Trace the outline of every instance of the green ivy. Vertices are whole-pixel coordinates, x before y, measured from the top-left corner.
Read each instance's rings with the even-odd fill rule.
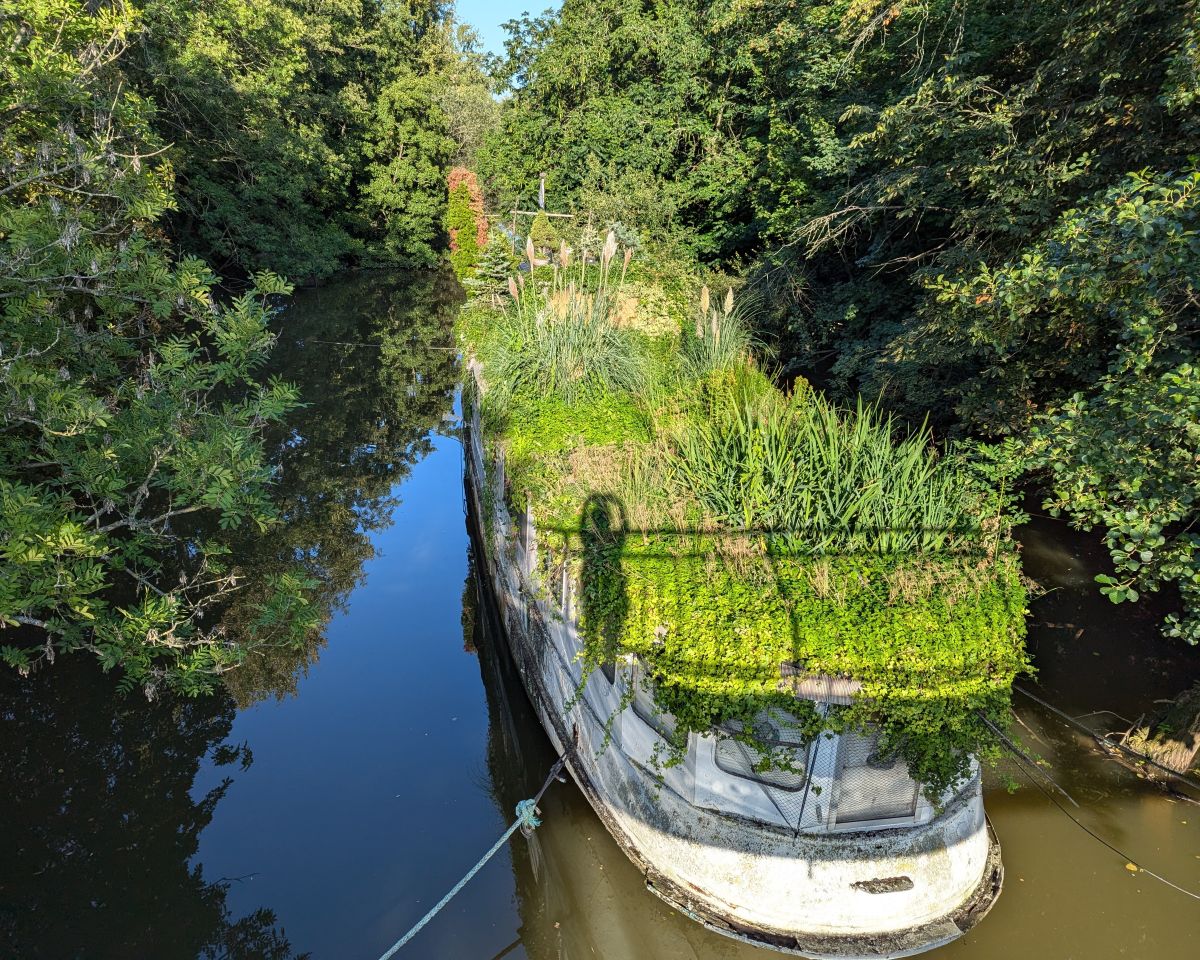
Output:
[[[817,558],[771,554],[761,539],[683,536],[621,539],[618,534],[598,546],[582,543],[584,592],[581,625],[589,669],[627,651],[642,657],[655,681],[657,705],[675,716],[679,731],[702,733],[737,720],[749,725],[761,710],[775,705],[805,719],[780,672],[785,663],[804,673],[853,678],[863,685],[855,704],[824,721],[835,730],[877,723],[933,799],[966,774],[970,756],[990,741],[987,723],[1003,724],[1013,677],[1029,667],[1023,646],[1026,597],[1015,554],[952,554],[920,558],[858,554]]]
[[[476,237],[476,214],[471,205],[472,199],[470,191],[466,183],[459,183],[450,192],[446,220],[446,226],[453,240],[450,261],[457,276],[461,279],[473,277],[479,260],[480,252]]]

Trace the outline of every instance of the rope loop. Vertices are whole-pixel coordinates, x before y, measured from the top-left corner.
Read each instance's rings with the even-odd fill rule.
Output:
[[[565,765],[568,756],[564,753],[552,767],[548,776],[535,797],[520,801],[516,806],[516,820],[455,886],[399,940],[381,956],[379,960],[389,960],[433,919],[508,841],[519,828],[528,837],[535,828],[541,825],[541,820],[536,815],[538,802]]]
[[[536,816],[537,810],[537,801],[534,799],[527,799],[519,802],[516,806],[516,815],[523,828],[533,829],[539,827],[542,822],[540,818]]]

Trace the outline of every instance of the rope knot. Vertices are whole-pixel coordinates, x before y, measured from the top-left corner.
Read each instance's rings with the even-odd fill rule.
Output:
[[[536,816],[537,804],[535,799],[527,799],[519,802],[516,806],[516,815],[523,829],[533,829],[541,825],[541,820]]]

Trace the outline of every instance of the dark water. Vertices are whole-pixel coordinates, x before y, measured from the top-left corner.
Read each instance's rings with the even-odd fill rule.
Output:
[[[308,650],[242,671],[227,695],[182,702],[123,697],[87,661],[65,662],[29,681],[0,677],[0,958],[375,959],[442,895],[511,822],[513,806],[536,790],[553,758],[476,593],[463,503],[460,448],[452,429],[455,375],[449,329],[457,299],[437,277],[357,278],[301,295],[282,319],[278,368],[313,401],[276,438],[287,523],[272,536],[240,545],[245,564],[258,570],[301,555],[323,579],[329,628]],[[555,784],[542,804],[546,822],[528,842],[518,835],[400,956],[411,958],[755,958],[774,957],[708,933],[651,897],[572,784]],[[1139,872],[1080,828],[1029,783],[1011,796],[996,780],[987,805],[1004,850],[1009,882],[994,912],[964,940],[934,955],[951,960],[1193,958],[1200,955],[1200,903]],[[1040,693],[1102,730],[1127,725],[1100,708],[1133,718],[1157,698],[1174,695],[1200,674],[1200,657],[1157,636],[1152,612],[1113,607],[1093,593],[1089,580],[1100,559],[1088,543],[1042,523],[1025,534],[1029,570],[1056,590],[1033,604],[1031,643],[1040,664]],[[1127,856],[1186,888],[1200,891],[1200,807],[1169,795],[1096,753],[1088,740],[1036,706],[1019,701],[1024,741],[1082,807],[1070,813]]]

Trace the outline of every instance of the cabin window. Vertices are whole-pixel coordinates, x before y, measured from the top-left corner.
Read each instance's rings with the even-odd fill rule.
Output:
[[[662,711],[654,701],[654,685],[640,659],[635,661],[631,674],[633,689],[632,707],[636,715],[665,739],[669,739],[675,734],[676,724],[673,715]]]
[[[753,727],[754,738],[769,748],[769,755],[731,736],[744,732],[744,726],[739,722],[732,722],[724,727],[717,742],[715,756],[717,766],[724,771],[743,778],[755,780],[783,790],[796,791],[803,789],[806,784],[811,751],[811,741],[804,738],[792,717],[780,711],[764,711],[755,720]],[[766,759],[768,755],[777,762],[770,769],[757,769]],[[778,760],[783,760],[787,767],[780,766]]]
[[[840,824],[914,817],[916,809],[918,785],[909,775],[904,761],[897,755],[885,755],[880,748],[880,736],[878,732],[861,733],[849,732],[842,736],[839,747],[836,822]]]

